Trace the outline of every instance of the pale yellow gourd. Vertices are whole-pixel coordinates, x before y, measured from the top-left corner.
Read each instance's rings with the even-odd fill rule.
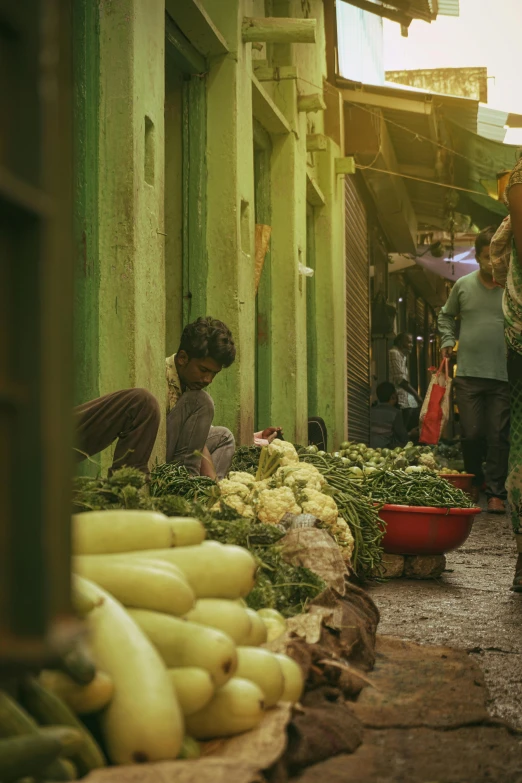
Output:
[[[185,576],[197,598],[215,598],[236,599],[248,594],[254,586],[257,563],[248,550],[234,545],[226,545],[210,541],[197,546],[189,546],[178,549],[157,549],[144,553],[130,553],[130,557],[145,555],[154,559],[161,559],[178,566]]]
[[[298,702],[302,695],[304,688],[304,678],[302,669],[297,662],[288,656],[279,653],[274,654],[280,665],[283,673],[285,683],[283,693],[280,698],[281,701],[290,702],[294,703]]]
[[[159,513],[150,511],[128,510],[110,510],[106,511],[95,511],[72,515],[72,553],[81,555],[117,553],[159,548],[175,547],[175,535],[167,517]]]
[[[125,606],[148,609],[178,615],[183,615],[192,609],[195,603],[195,597],[193,592],[181,571],[171,564],[161,560],[135,558],[119,555],[85,555],[73,557],[73,571],[91,580],[106,590]]]
[[[169,517],[169,522],[174,532],[175,538],[175,547],[182,547],[198,545],[203,542],[206,536],[206,531],[204,526],[198,519],[191,517]]]
[[[207,705],[215,694],[215,687],[209,672],[203,669],[194,667],[184,667],[182,668],[169,668],[168,673],[177,696],[179,704],[184,716],[192,715]]]
[[[261,619],[265,626],[267,634],[266,641],[268,644],[283,635],[286,631],[286,624],[282,623],[278,620],[272,617],[266,617],[264,615]]]
[[[285,619],[281,613],[275,609],[271,608],[263,608],[258,610],[257,609],[257,614],[263,619],[272,619],[278,622],[284,626],[286,626],[286,622]]]
[[[251,627],[250,632],[241,642],[242,646],[259,646],[267,641],[267,628],[262,618],[253,610],[247,607],[246,611],[251,621]]]
[[[206,598],[197,600],[194,607],[185,616],[186,620],[222,631],[228,634],[236,644],[241,644],[243,639],[249,636],[252,624],[249,615],[246,610],[233,601],[225,599]]]
[[[74,712],[80,715],[96,712],[105,707],[110,701],[113,695],[114,689],[112,678],[104,672],[98,670],[93,681],[87,685],[79,685],[73,679],[63,672],[52,670],[43,670],[39,676],[39,680],[43,687],[57,696]]]
[[[165,665],[158,653],[146,636],[120,603],[100,587],[80,577],[75,577],[79,584],[95,597],[104,597],[103,604],[89,613],[87,623],[90,634],[90,645],[95,662],[99,668],[110,676],[114,684],[113,698],[101,714],[101,722],[107,750],[111,760],[117,764],[130,764],[175,759],[180,751],[185,731],[183,717]]]
[[[220,631],[200,625],[165,614],[139,609],[129,609],[129,613],[156,648],[168,668],[191,667],[202,668],[209,672],[215,687],[219,687],[234,675],[237,665],[236,646],[229,636]]]
[[[264,695],[264,703],[266,708],[272,707],[281,699],[285,686],[285,682],[281,666],[275,655],[268,650],[257,647],[237,647],[238,665],[236,671],[236,676],[254,682],[262,691]]]
[[[193,715],[186,718],[187,733],[192,737],[199,740],[207,740],[215,738],[233,736],[250,730],[259,724],[264,714],[263,694],[260,688],[252,682],[241,678],[234,677],[225,685],[217,690],[211,701],[201,710]]]

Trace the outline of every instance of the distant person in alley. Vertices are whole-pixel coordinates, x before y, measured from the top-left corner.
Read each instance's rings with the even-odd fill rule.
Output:
[[[411,334],[405,333],[399,333],[394,341],[394,345],[389,352],[389,377],[397,392],[398,403],[402,411],[405,427],[408,432],[418,426],[421,399],[417,392],[410,383],[408,358],[413,348],[413,338]]]
[[[438,323],[443,358],[451,358],[457,339],[457,319],[460,319],[460,334],[458,340],[457,373],[454,383],[459,413],[463,456],[466,472],[474,474],[474,499],[477,500],[481,485],[485,482],[489,513],[505,513],[507,492],[505,485],[508,469],[509,448],[510,402],[502,304],[503,291],[493,280],[490,256],[490,245],[495,229],[485,229],[477,235],[475,243],[476,260],[481,268],[457,280],[446,303],[439,314]],[[481,468],[485,457],[485,471]]]
[[[393,448],[405,446],[408,441],[408,433],[405,427],[402,412],[398,407],[398,396],[394,385],[390,382],[382,382],[377,386],[376,393],[378,401],[370,410],[370,448]]]
[[[522,594],[522,156],[512,171],[505,194],[505,200],[509,210],[509,218],[505,220],[495,236],[493,244],[495,279],[505,280],[505,288],[503,304],[505,334],[508,355],[507,360],[510,389],[511,419],[509,470],[506,484],[508,489],[511,516],[518,553],[512,590]],[[502,268],[502,254],[507,254],[508,262],[503,274],[497,275],[499,260]]]
[[[220,372],[231,366],[235,359],[236,349],[230,330],[222,321],[209,317],[202,317],[184,327],[178,351],[166,359],[166,373],[168,397],[167,428],[167,447],[166,460],[184,465],[191,474],[208,476],[214,479],[222,479],[229,470],[235,450],[234,436],[227,428],[212,425],[214,414],[214,402],[206,390]]]

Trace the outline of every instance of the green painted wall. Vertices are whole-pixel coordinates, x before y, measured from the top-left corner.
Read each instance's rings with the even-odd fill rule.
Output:
[[[211,390],[216,404],[215,423],[229,426],[242,444],[251,442],[256,416],[259,426],[282,425],[287,438],[306,442],[308,399],[327,422],[332,446],[345,437],[344,273],[342,177],[335,177],[334,159],[342,153],[332,141],[324,153],[306,154],[306,134],[324,132],[323,113],[309,115],[297,113],[297,94],[320,91],[325,71],[322,1],[274,0],[266,4],[267,14],[303,16],[308,11],[319,20],[317,45],[267,46],[259,53],[241,42],[242,17],[260,13],[261,0],[200,0],[228,44],[230,54],[209,59],[207,75],[186,78],[164,52],[164,0],[99,0],[100,92],[96,104],[99,123],[99,177],[93,193],[98,196],[99,287],[84,284],[77,297],[89,329],[77,343],[78,356],[90,344],[91,368],[101,393],[128,386],[145,386],[165,401],[164,356],[176,350],[182,325],[202,313],[223,319],[231,328],[239,350],[236,363],[217,378]],[[263,85],[290,125],[291,132],[269,137],[270,152],[255,159],[251,77],[253,52],[277,64],[297,64],[299,79]],[[299,273],[299,264],[307,265],[307,173],[318,182],[327,200],[324,207],[314,207],[316,275],[307,293],[308,280]],[[271,247],[256,306],[254,283],[256,198],[259,218],[272,222]],[[265,344],[258,342],[257,313],[267,320]],[[163,430],[155,452],[162,458],[164,443]],[[258,188],[263,179],[265,195]]]
[[[163,403],[166,397],[164,376],[165,322],[164,218],[163,211],[164,185],[164,0],[100,0],[100,135],[99,216],[100,272],[99,325],[100,393],[133,386],[148,388]],[[154,452],[161,457],[164,453],[164,431],[162,427]]]
[[[311,205],[307,203],[307,220],[306,227],[307,231],[306,266],[314,270],[314,276],[306,279],[307,299],[306,303],[307,313],[307,366],[308,388],[308,416],[319,416],[319,411],[322,406],[318,397],[317,380],[319,369],[320,361],[316,336],[317,332],[317,310],[316,306],[317,294],[316,232],[316,209]]]
[[[231,48],[230,54],[211,62],[208,77],[207,102],[207,163],[208,179],[207,244],[209,260],[207,290],[207,314],[223,319],[232,330],[238,349],[238,358],[232,367],[220,374],[213,384],[212,393],[216,406],[215,422],[230,427],[241,443],[251,443],[254,429],[255,354],[254,235],[254,196],[251,81],[250,72],[250,46],[244,46],[240,39],[241,21],[250,4],[235,0],[209,0],[203,4]]]
[[[272,274],[271,249],[269,245],[265,258],[256,298],[255,344],[256,348],[256,387],[255,430],[260,431],[271,424],[272,418]],[[254,171],[255,193],[255,220],[257,224],[272,225],[271,178],[272,143],[269,134],[254,120]]]
[[[75,355],[75,403],[79,404],[97,396],[99,392],[99,349],[98,308],[99,286],[98,217],[98,108],[99,86],[99,31],[97,5],[84,0],[75,0],[73,10],[74,96],[74,189],[75,206],[74,215],[75,265],[74,347]]]
[[[207,309],[207,293],[208,261],[206,232],[207,226],[207,173],[206,156],[207,134],[207,76],[197,74],[185,79],[183,87],[183,296],[183,325],[190,323],[198,317],[205,316]]]
[[[167,47],[165,62],[166,67],[165,98],[165,245],[166,336],[165,356],[170,355],[177,350],[183,325],[183,179],[181,175],[183,163],[183,76],[170,52],[170,47]]]
[[[305,138],[301,133],[298,139],[292,134],[274,138],[272,161],[272,272],[274,283],[272,287],[272,413],[273,423],[284,428],[285,438],[302,443],[306,442],[307,432],[307,356],[306,333],[306,280],[299,272],[299,264],[305,264],[306,244],[306,195]],[[295,95],[289,105],[295,105]]]
[[[317,404],[317,415],[323,417],[327,425],[330,447],[336,449],[346,437],[346,295],[344,237],[344,177],[335,173],[335,158],[340,156],[340,149],[329,139],[327,150],[319,155],[317,168],[318,182],[326,202],[325,206],[315,209],[316,271],[314,285],[315,295],[316,331],[314,336],[317,346],[317,375],[309,378],[310,383],[315,385]]]
[[[98,239],[98,112],[99,90],[99,25],[97,5],[84,0],[75,0],[72,13],[73,39],[74,90],[73,95],[74,119],[74,250],[75,254],[74,307],[74,404],[80,404],[99,396],[99,299],[100,271]],[[78,464],[78,473],[86,475],[95,475],[99,469],[99,458]]]

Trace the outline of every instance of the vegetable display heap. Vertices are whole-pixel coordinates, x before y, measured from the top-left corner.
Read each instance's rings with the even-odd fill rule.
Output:
[[[275,608],[285,616],[292,616],[301,612],[309,601],[317,596],[325,587],[324,582],[309,569],[287,563],[283,556],[284,552],[280,542],[286,532],[278,526],[255,522],[250,518],[241,518],[235,510],[228,508],[221,512],[211,511],[209,506],[216,502],[212,499],[218,492],[215,482],[207,478],[190,476],[183,467],[166,464],[158,467],[154,470],[149,492],[145,486],[143,474],[137,471],[125,468],[106,478],[92,478],[80,477],[75,481],[74,506],[76,511],[128,509],[146,509],[155,510],[170,516],[193,516],[200,520],[205,528],[208,538],[226,544],[232,544],[249,549],[258,564],[255,586],[246,599],[250,608]]]
[[[280,701],[297,702],[303,689],[302,669],[289,657],[272,653],[259,645],[284,633],[286,621],[274,610],[254,612],[242,600],[254,587],[257,566],[254,557],[243,548],[205,540],[204,526],[196,518],[170,518],[157,512],[116,510],[78,514],[73,517],[73,583],[77,610],[85,619],[88,632],[87,641],[63,659],[60,669],[21,679],[14,697],[0,690],[0,780],[6,783],[37,774],[38,779],[73,780],[107,764],[132,764],[198,756],[198,741],[234,735],[254,728],[268,710]]]

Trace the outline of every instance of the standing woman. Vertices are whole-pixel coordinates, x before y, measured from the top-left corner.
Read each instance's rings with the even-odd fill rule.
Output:
[[[511,254],[505,287],[503,303],[505,322],[505,333],[508,350],[508,374],[511,398],[511,422],[509,472],[506,484],[511,508],[511,515],[517,546],[518,555],[512,589],[517,592],[522,592],[522,158],[520,158],[512,172],[505,195],[510,214],[510,220],[506,219],[492,242],[494,274],[496,280],[501,284],[505,276],[502,272],[502,243],[511,238]]]

